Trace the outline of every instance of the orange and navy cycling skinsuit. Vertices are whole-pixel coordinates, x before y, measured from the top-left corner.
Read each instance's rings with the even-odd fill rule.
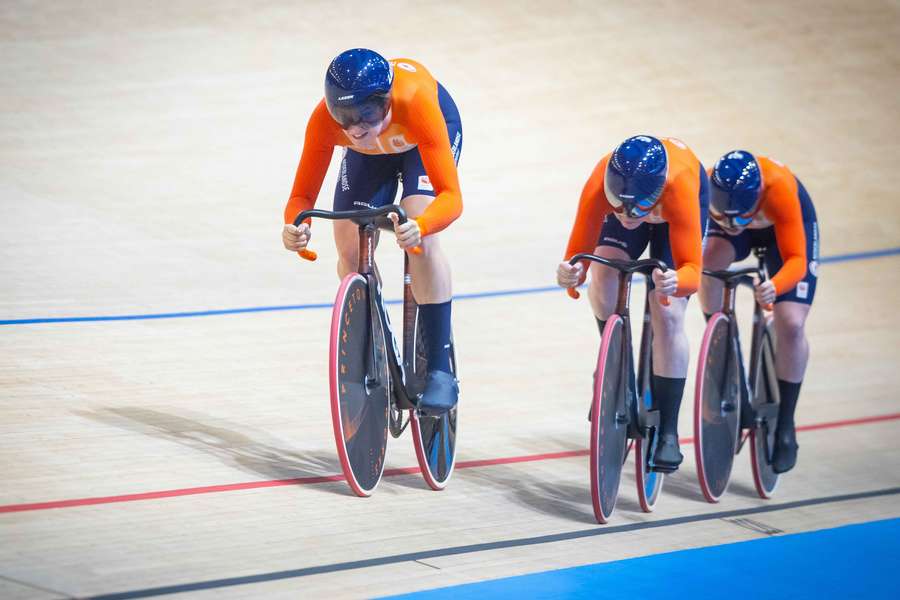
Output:
[[[315,204],[335,146],[345,147],[334,198],[334,210],[349,210],[378,207],[394,202],[399,181],[403,184],[402,198],[412,195],[425,195],[435,198],[416,220],[423,236],[442,231],[462,213],[462,200],[456,166],[462,146],[462,127],[458,111],[450,95],[421,64],[406,58],[390,60],[394,74],[391,90],[390,124],[378,137],[373,148],[358,147],[330,115],[323,98],[312,112],[306,131],[304,145],[290,198],[284,210],[284,223],[291,223],[300,211],[312,208]]]
[[[649,243],[651,256],[677,268],[678,280],[677,297],[688,296],[698,290],[701,273],[703,240],[706,228],[709,202],[709,181],[705,169],[691,150],[679,140],[672,138],[660,138],[666,150],[668,165],[666,181],[661,197],[652,211],[637,228],[630,230],[624,227],[613,214],[614,209],[607,201],[604,190],[604,179],[611,153],[606,155],[595,168],[583,189],[565,256],[566,260],[579,253],[593,252],[596,246],[609,246],[619,248],[627,252],[631,259],[637,259]]]
[[[760,247],[766,248],[766,266],[776,290],[776,302],[790,301],[812,305],[816,287],[820,240],[816,214],[812,201],[803,185],[785,165],[766,157],[756,156],[763,182],[759,207],[750,224],[737,235],[730,235],[713,220],[710,225],[709,237],[720,237],[730,242],[734,249],[736,262],[745,259],[753,248]]]

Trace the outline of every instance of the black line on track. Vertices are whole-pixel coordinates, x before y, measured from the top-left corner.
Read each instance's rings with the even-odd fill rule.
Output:
[[[69,600],[75,600],[76,597],[70,594],[19,579],[6,575],[0,574],[0,579],[28,588],[60,596]]]
[[[439,557],[542,544],[648,529],[753,515],[810,506],[900,494],[900,486],[878,490],[803,500],[696,515],[609,527],[600,526],[576,531],[463,546],[456,546],[340,563],[250,575],[203,581],[91,596],[92,600],[123,600],[133,598],[144,598],[257,583],[354,570]]]
[[[205,590],[303,577],[320,574],[338,572],[426,559],[556,542],[693,523],[721,519],[732,518],[824,504],[858,500],[900,494],[900,486],[878,490],[817,498],[732,510],[615,526],[600,526],[589,529],[556,534],[436,549],[381,557],[245,576],[134,590],[93,596],[91,600],[121,600],[150,597],[201,590]]]

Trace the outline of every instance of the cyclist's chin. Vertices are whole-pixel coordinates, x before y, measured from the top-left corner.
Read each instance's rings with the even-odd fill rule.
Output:
[[[626,217],[623,215],[617,213],[616,216],[620,222],[622,226],[629,230],[635,229],[641,225],[644,221],[640,218],[635,219],[633,218]]]

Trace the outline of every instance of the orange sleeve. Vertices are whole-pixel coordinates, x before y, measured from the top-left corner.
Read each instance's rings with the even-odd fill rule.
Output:
[[[433,234],[446,228],[461,215],[463,207],[462,198],[456,165],[451,148],[446,124],[438,103],[426,95],[426,91],[423,89],[416,94],[410,112],[415,120],[411,128],[416,140],[426,173],[435,192],[435,198],[422,214],[416,218],[422,236]]]
[[[669,241],[678,277],[678,286],[675,297],[683,297],[694,293],[699,289],[702,265],[702,227],[700,221],[699,193],[700,189],[699,179],[696,171],[686,169],[669,184],[671,191],[667,190],[667,196],[663,200],[662,218],[669,224]]]
[[[612,212],[612,208],[606,199],[604,189],[604,178],[609,156],[607,155],[596,166],[584,186],[580,197],[577,211],[564,257],[566,261],[576,254],[590,252],[596,248],[605,217]],[[587,271],[587,265],[585,260],[585,278]]]
[[[332,157],[334,146],[334,128],[338,126],[333,121],[328,113],[323,99],[315,108],[309,120],[306,130],[303,149],[290,196],[284,211],[284,223],[291,223],[301,211],[313,208]]]
[[[776,242],[784,265],[771,277],[777,294],[783,294],[791,290],[805,277],[807,268],[806,245],[806,238],[796,180],[791,176],[777,178],[767,189],[763,212],[774,222]]]

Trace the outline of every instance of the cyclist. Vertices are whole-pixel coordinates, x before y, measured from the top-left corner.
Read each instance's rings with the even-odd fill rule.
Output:
[[[777,352],[775,357],[780,399],[772,470],[779,473],[789,471],[796,463],[798,449],[795,430],[794,415],[809,354],[808,342],[805,335],[805,323],[815,294],[820,239],[814,206],[804,186],[786,166],[772,159],[736,149],[722,156],[711,171],[711,227],[703,258],[706,268],[716,270],[725,269],[733,262],[745,259],[754,247],[766,248],[767,269],[774,276],[757,286],[755,296],[761,305],[773,305]],[[707,317],[720,308],[722,300],[722,283],[712,278],[704,278],[700,294],[702,307]]]
[[[654,457],[655,466],[662,471],[675,471],[683,460],[678,443],[677,420],[687,372],[689,347],[683,324],[688,296],[698,290],[700,282],[703,239],[706,225],[709,187],[707,174],[694,154],[681,140],[640,135],[627,139],[598,163],[583,189],[565,256],[567,260],[577,253],[590,252],[611,259],[637,259],[649,244],[651,256],[675,267],[664,272],[655,268],[649,282],[661,302],[650,302],[653,333],[653,360],[652,393],[660,414],[660,439]],[[594,262],[590,267],[592,277],[588,292],[592,308],[601,332],[615,305],[618,273],[607,267]],[[587,276],[585,265],[581,262],[573,266],[564,261],[557,268],[557,282],[576,298],[575,289]],[[662,305],[662,297],[669,298],[666,306]]]
[[[448,92],[420,63],[406,58],[389,61],[372,50],[359,48],[345,51],[332,60],[325,77],[325,97],[314,109],[308,123],[303,148],[289,200],[284,210],[283,247],[306,258],[315,258],[306,249],[312,233],[308,222],[294,228],[292,222],[298,213],[314,205],[336,145],[344,147],[334,198],[334,211],[375,208],[393,203],[402,182],[401,205],[411,218],[401,226],[391,214],[399,246],[407,250],[420,245],[422,253],[409,255],[413,292],[420,309],[429,368],[425,389],[419,406],[421,413],[438,415],[456,405],[459,387],[451,372],[449,352],[451,324],[451,276],[448,261],[441,248],[438,234],[461,215],[462,200],[456,167],[462,145],[462,127],[457,107]],[[358,228],[353,222],[340,220],[333,223],[340,278],[356,269],[358,256]]]

